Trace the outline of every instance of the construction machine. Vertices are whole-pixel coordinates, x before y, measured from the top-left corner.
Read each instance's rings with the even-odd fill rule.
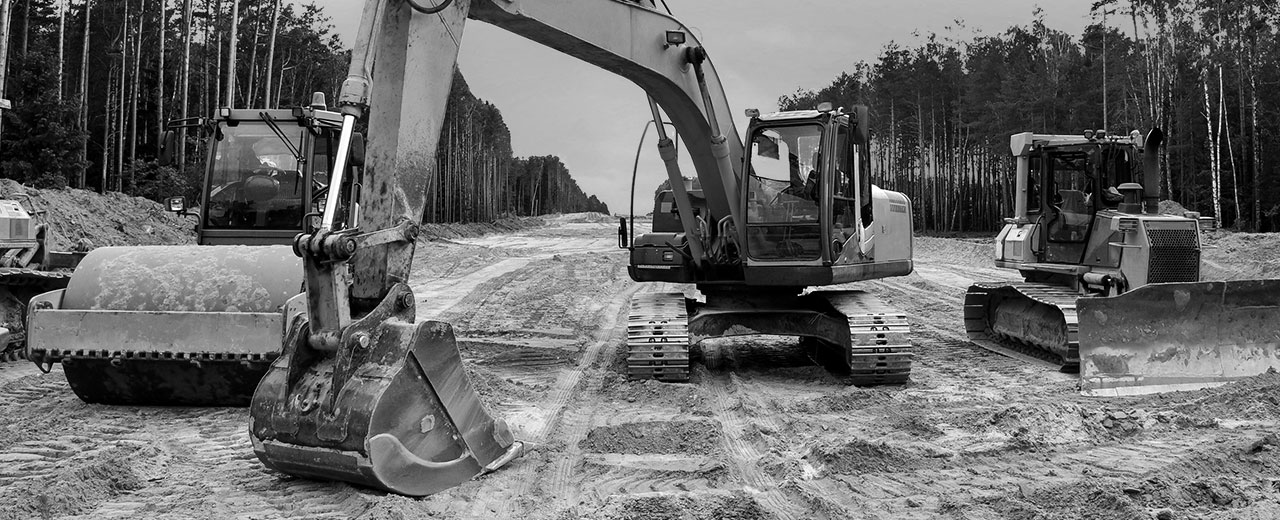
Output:
[[[1087,131],[1079,135],[1015,134],[1010,145],[1017,164],[1014,213],[995,240],[995,266],[1019,270],[1024,282],[980,282],[968,288],[963,309],[969,340],[990,350],[1031,361],[1046,363],[1067,372],[1079,371],[1081,391],[1087,395],[1120,395],[1200,388],[1254,375],[1280,365],[1280,337],[1273,325],[1280,317],[1280,281],[1200,282],[1201,245],[1196,218],[1158,214],[1160,130],[1111,136],[1104,131]]]
[[[811,291],[815,287],[910,274],[911,270],[911,205],[904,195],[878,188],[871,183],[867,108],[858,106],[848,113],[822,102],[816,109],[765,114],[750,109],[746,144],[730,165],[734,175],[716,191],[700,178],[701,190],[683,181],[665,135],[659,145],[673,187],[656,195],[653,232],[636,236],[630,228],[622,229],[620,245],[630,248],[630,276],[635,280],[695,284],[702,298],[687,298],[683,293],[639,294],[633,299],[628,327],[628,376],[669,381],[688,381],[690,347],[707,338],[764,334],[802,337],[812,346],[835,352],[855,385],[902,383],[909,377],[911,356],[907,316],[863,290]],[[727,203],[730,213],[717,213],[714,202]]]
[[[910,273],[911,211],[906,197],[871,186],[866,109],[846,113],[832,108],[751,116],[746,145],[739,141],[719,79],[695,33],[648,0],[442,0],[428,7],[415,0],[367,0],[340,103],[344,119],[337,160],[342,164],[351,127],[369,110],[369,145],[359,228],[326,210],[319,230],[298,236],[293,249],[303,259],[307,305],[286,317],[289,327],[282,353],[257,388],[250,409],[252,442],[264,465],[296,475],[346,481],[409,495],[431,494],[503,465],[521,451],[507,427],[484,409],[463,370],[452,331],[445,323],[415,320],[416,299],[407,282],[460,39],[467,18],[483,21],[625,77],[644,89],[659,129],[665,111],[685,144],[704,193],[697,214],[682,184],[673,141],[663,130],[659,147],[673,185],[682,230],[634,237],[620,222],[620,244],[632,248],[631,273],[636,280],[696,283],[708,300],[698,305],[679,295],[646,294],[633,301],[629,374],[679,381],[688,378],[687,346],[706,337],[746,333],[801,335],[845,347],[859,382],[892,382],[906,379],[910,358],[905,316],[859,291],[807,294],[804,288]]]
[[[330,189],[341,115],[326,109],[322,95],[309,106],[283,110],[220,109],[216,116],[174,122],[171,126],[196,126],[206,135],[207,149],[201,204],[190,209],[182,196],[168,199],[169,210],[197,217],[197,246],[101,247],[86,255],[64,288],[32,298],[28,357],[46,370],[59,363],[74,393],[87,403],[126,405],[246,406],[261,376],[280,351],[288,308],[302,306],[302,266],[288,244],[317,217],[331,191],[341,212],[351,208],[351,189]],[[166,134],[166,151],[175,147],[171,132]]]
[[[12,361],[25,357],[27,308],[29,300],[34,296],[52,290],[66,287],[72,271],[88,250],[89,243],[78,244],[77,251],[65,252],[53,251],[49,246],[49,228],[33,218],[44,212],[32,206],[30,213],[20,200],[0,200],[0,361]]]

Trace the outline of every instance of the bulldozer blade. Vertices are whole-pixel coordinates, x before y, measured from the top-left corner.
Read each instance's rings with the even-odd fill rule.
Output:
[[[1081,368],[1081,392],[1086,395],[1104,396],[1133,395],[1205,388],[1260,374],[1271,368],[1280,369],[1280,280],[1246,280],[1242,281],[1150,284],[1117,296],[1080,298],[1077,303]]]
[[[290,474],[319,479],[343,481],[411,496],[424,496],[456,486],[515,457],[520,449],[503,421],[492,418],[481,403],[464,370],[451,327],[445,323],[431,321],[414,323],[413,295],[406,285],[396,285],[374,311],[349,326],[343,333],[338,352],[317,351],[308,344],[309,328],[305,318],[294,321],[285,348],[256,389],[250,408],[250,429],[256,455],[266,466]]]

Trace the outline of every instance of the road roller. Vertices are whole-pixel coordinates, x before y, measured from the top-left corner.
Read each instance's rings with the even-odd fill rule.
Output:
[[[173,122],[170,127],[197,127],[208,145],[201,203],[190,207],[182,196],[165,201],[170,211],[196,217],[197,246],[101,247],[86,255],[65,288],[31,298],[27,357],[47,372],[59,364],[73,390],[84,402],[117,405],[247,406],[260,379],[281,350],[289,308],[305,309],[302,263],[289,244],[316,222],[326,200],[341,116],[327,110],[320,95],[309,106],[283,110],[220,109],[216,116]],[[342,213],[351,208],[349,185],[338,193]],[[176,144],[172,131],[166,134],[166,151]],[[358,179],[358,164],[347,178]]]

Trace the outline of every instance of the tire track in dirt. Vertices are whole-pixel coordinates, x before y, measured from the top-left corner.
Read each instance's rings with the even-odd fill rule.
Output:
[[[710,403],[714,419],[721,424],[722,442],[731,473],[736,475],[745,486],[747,491],[766,509],[782,520],[802,518],[805,511],[792,503],[781,490],[776,480],[761,470],[758,462],[763,456],[743,436],[747,428],[742,414],[735,412],[742,406],[732,394],[741,391],[742,384],[737,375],[731,372],[727,376],[713,375],[705,372],[702,381],[711,396]]]
[[[144,431],[132,431],[115,439],[103,439],[104,443],[130,440],[144,442],[162,439],[163,463],[142,470],[151,485],[100,504],[84,518],[135,518],[154,510],[156,504],[168,502],[169,514],[211,517],[229,510],[255,518],[348,518],[368,508],[366,501],[349,486],[332,483],[304,481],[268,470],[260,464],[252,450],[247,428],[247,409],[175,409],[161,421],[148,421]],[[120,409],[105,409],[103,418],[111,423],[133,421],[137,418],[131,413],[110,413]]]
[[[562,498],[576,495],[577,488],[569,477],[574,467],[580,464],[582,456],[578,443],[585,437],[591,426],[590,419],[595,407],[583,409],[565,410],[571,399],[581,402],[590,402],[580,396],[599,394],[601,380],[601,367],[607,368],[610,364],[608,357],[615,351],[607,347],[615,345],[625,323],[625,305],[638,286],[632,285],[602,311],[589,343],[576,366],[560,375],[543,408],[550,411],[547,422],[535,432],[531,441],[535,444],[545,444],[554,431],[557,441],[565,443],[565,455],[554,462],[546,491],[550,496]],[[508,476],[516,481],[511,493],[511,497],[525,497],[538,480],[534,474],[538,468],[528,463]],[[506,517],[515,518],[521,505],[519,500],[506,500],[500,512]]]

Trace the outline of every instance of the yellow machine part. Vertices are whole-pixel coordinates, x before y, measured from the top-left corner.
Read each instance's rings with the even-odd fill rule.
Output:
[[[149,405],[247,405],[259,379],[280,351],[283,338],[285,304],[301,292],[303,274],[300,260],[288,246],[150,246],[98,248],[84,257],[65,290],[37,296],[31,304],[28,358],[43,366],[60,363],[73,390],[83,400],[91,403]]]
[[[495,469],[518,455],[522,444],[515,442],[505,423],[488,415],[462,366],[452,329],[445,322],[414,322],[414,299],[407,285],[397,284],[374,310],[345,329],[335,351],[316,350],[308,343],[309,329],[305,315],[290,315],[291,328],[282,353],[257,388],[250,409],[250,434],[258,458],[269,468],[304,477],[344,481],[412,496],[431,494],[460,484],[485,471]]]
[[[1077,303],[1082,394],[1104,396],[1145,394],[1165,391],[1198,389],[1260,374],[1271,368],[1280,369],[1280,279],[1215,282],[1150,284],[1114,297],[1080,298]]]

